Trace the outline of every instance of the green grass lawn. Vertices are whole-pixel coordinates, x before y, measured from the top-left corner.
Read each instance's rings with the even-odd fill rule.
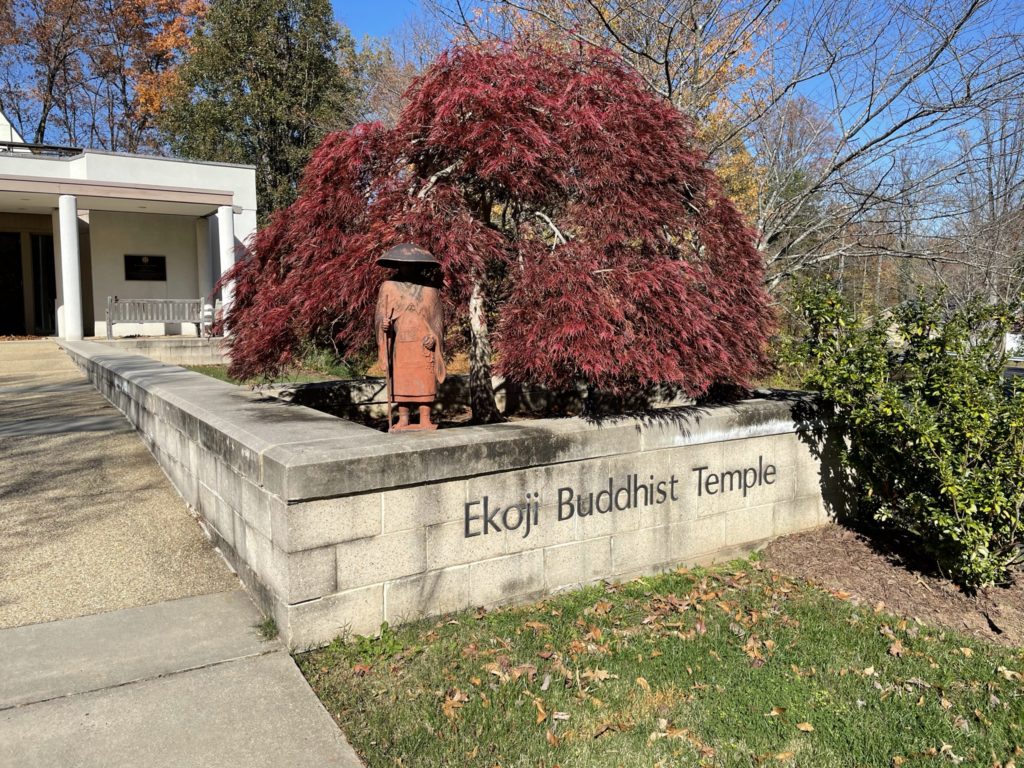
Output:
[[[209,365],[189,365],[183,366],[192,371],[226,382],[234,384],[241,384],[246,382],[235,379],[228,374],[228,365],[217,365],[211,364]]]
[[[238,385],[248,385],[267,382],[261,379],[252,379],[240,380],[229,376],[227,365],[191,365],[185,367],[191,370],[219,380]],[[273,383],[306,383],[331,380],[339,377],[327,373],[304,371],[290,371],[275,379]]]
[[[688,571],[567,593],[524,608],[463,613],[383,631],[381,639],[357,638],[297,657],[304,674],[369,766],[593,767],[672,766],[938,766],[943,765],[1024,766],[1024,651],[1005,649],[861,607],[743,561],[722,568]]]
[[[203,365],[185,366],[191,370],[235,385],[278,384],[297,384],[336,380],[347,380],[364,377],[372,362],[371,358],[364,356],[357,356],[350,360],[342,360],[328,350],[310,347],[305,349],[294,363],[271,380],[260,377],[242,380],[229,376],[227,365]]]

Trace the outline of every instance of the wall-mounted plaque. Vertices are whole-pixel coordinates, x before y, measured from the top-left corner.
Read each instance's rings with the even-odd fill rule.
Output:
[[[166,281],[166,256],[136,255],[125,255],[124,257],[125,267],[125,280],[132,281]]]

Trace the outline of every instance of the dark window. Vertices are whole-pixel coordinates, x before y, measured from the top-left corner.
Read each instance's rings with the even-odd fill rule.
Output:
[[[56,288],[53,235],[33,234],[31,238],[32,250],[35,333],[42,335],[50,335],[56,332],[55,311]]]
[[[20,335],[26,333],[24,310],[23,279],[20,233],[0,233],[0,334]]]

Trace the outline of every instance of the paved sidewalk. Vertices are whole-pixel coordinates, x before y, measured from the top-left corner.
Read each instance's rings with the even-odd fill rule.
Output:
[[[262,618],[138,437],[121,415],[100,396],[53,341],[0,343],[0,768],[188,768],[359,767],[359,761],[279,640],[262,640],[255,628]]]
[[[0,342],[0,628],[56,620],[235,588],[237,581],[204,537],[196,521],[128,422],[95,390],[54,341]]]
[[[0,631],[0,768],[177,768],[181,767],[252,768],[286,766],[297,768],[357,768],[360,763],[280,642],[261,639],[254,628],[260,617],[241,589],[97,615]]]

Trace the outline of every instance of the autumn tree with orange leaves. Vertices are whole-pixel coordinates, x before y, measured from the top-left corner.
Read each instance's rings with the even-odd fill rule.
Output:
[[[0,10],[0,107],[26,139],[38,143],[68,144],[129,152],[155,149],[154,116],[159,112],[196,25],[206,11],[204,0],[13,0]]]

